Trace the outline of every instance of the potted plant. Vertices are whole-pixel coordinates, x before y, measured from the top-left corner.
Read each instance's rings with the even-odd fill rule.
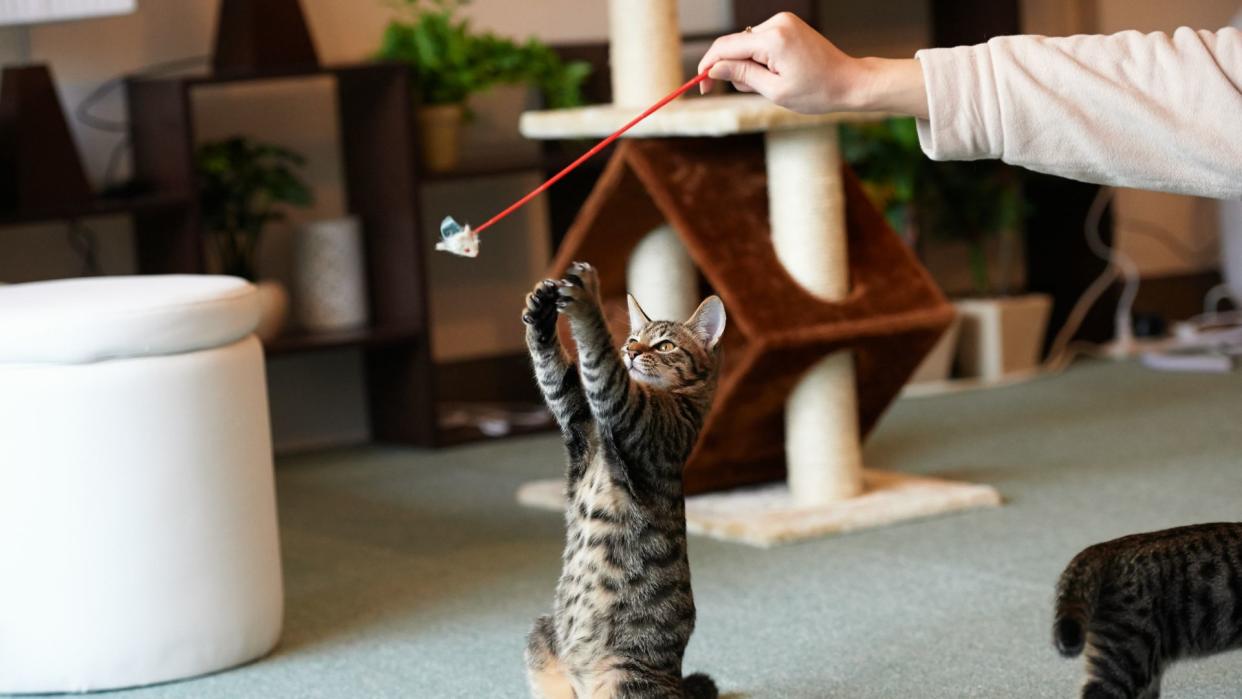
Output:
[[[1052,300],[1044,294],[1017,294],[1012,278],[1014,241],[1024,210],[1021,194],[1020,171],[997,161],[935,162],[925,158],[919,145],[916,126],[913,119],[893,119],[882,122],[844,127],[842,135],[842,156],[855,167],[869,194],[907,241],[924,249],[939,240],[964,251],[970,282],[969,293],[955,301],[961,328],[955,352],[964,375],[991,381],[1037,365]],[[952,357],[952,329],[920,369],[922,379],[945,377]],[[991,264],[988,247],[999,247],[999,264]]]
[[[257,335],[268,341],[278,335],[287,315],[288,296],[282,285],[274,281],[258,281],[257,256],[263,230],[268,224],[285,219],[281,205],[305,207],[312,203],[313,197],[309,188],[295,171],[304,166],[304,157],[294,152],[272,144],[258,143],[243,136],[200,144],[195,159],[203,221],[222,273],[258,283],[262,313]]]
[[[500,84],[526,84],[539,88],[546,104],[553,109],[582,104],[581,85],[592,69],[586,61],[564,62],[546,45],[533,38],[521,44],[488,32],[474,33],[468,21],[458,16],[458,11],[465,0],[397,0],[404,10],[403,16],[390,22],[382,37],[376,59],[406,63],[411,66],[415,91],[419,101],[417,115],[424,165],[431,171],[451,170],[459,161],[461,125],[468,114],[466,102],[470,95]]]

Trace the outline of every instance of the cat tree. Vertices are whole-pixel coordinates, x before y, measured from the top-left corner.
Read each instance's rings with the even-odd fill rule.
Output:
[[[869,203],[839,159],[837,123],[863,115],[798,115],[752,95],[679,100],[637,125],[622,142],[571,229],[552,267],[556,276],[574,259],[588,260],[599,269],[604,296],[617,332],[626,333],[622,299],[628,287],[653,318],[688,318],[701,296],[699,272],[724,300],[729,313],[724,366],[716,402],[685,472],[687,493],[704,493],[686,501],[690,531],[762,545],[999,503],[999,495],[989,487],[863,469],[860,442],[952,319],[953,310],[921,267]],[[605,136],[682,82],[675,0],[610,1],[613,104],[523,114],[520,130],[529,138],[562,139]],[[560,508],[562,482],[529,483],[518,492],[523,503]],[[719,492],[725,489],[768,483],[784,477],[786,482]]]

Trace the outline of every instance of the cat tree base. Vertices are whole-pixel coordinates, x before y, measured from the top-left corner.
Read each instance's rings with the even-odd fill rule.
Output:
[[[765,547],[884,526],[974,509],[996,507],[1003,501],[994,487],[887,471],[864,469],[863,474],[864,491],[860,495],[827,505],[806,506],[795,503],[786,484],[780,483],[693,496],[686,498],[687,529],[690,533],[727,541]],[[530,507],[561,511],[565,504],[563,479],[550,479],[525,483],[517,492],[517,502]]]

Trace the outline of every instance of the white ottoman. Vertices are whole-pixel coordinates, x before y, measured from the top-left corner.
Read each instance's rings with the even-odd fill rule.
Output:
[[[0,287],[0,693],[87,691],[155,683],[216,671],[260,657],[273,648],[280,634],[283,606],[269,423],[262,349],[251,333],[259,317],[254,287],[234,277],[152,276],[78,279]]]

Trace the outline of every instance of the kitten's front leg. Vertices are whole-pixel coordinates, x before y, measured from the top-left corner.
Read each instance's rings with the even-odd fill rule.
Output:
[[[562,430],[575,461],[585,447],[584,426],[590,416],[577,372],[567,358],[557,335],[558,303],[559,295],[557,281],[543,280],[527,296],[522,319],[526,326],[526,340],[537,382],[549,408]]]
[[[599,294],[598,274],[588,263],[574,262],[564,278],[559,284],[557,306],[570,320],[570,326],[578,349],[579,367],[588,403],[592,411],[601,423],[608,423],[626,404],[630,391],[630,380],[621,358],[619,349],[614,344],[606,323]]]

